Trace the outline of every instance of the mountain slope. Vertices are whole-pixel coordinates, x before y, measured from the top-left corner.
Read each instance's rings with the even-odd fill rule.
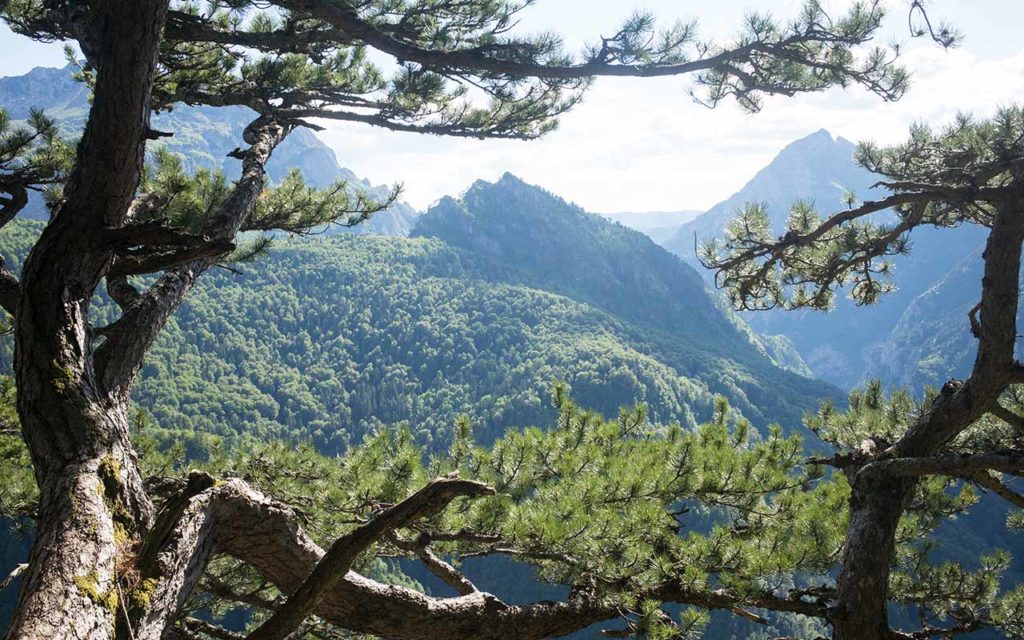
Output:
[[[776,311],[745,313],[741,316],[757,331],[767,336],[782,335],[790,341],[816,376],[847,389],[879,373],[875,354],[911,302],[930,287],[983,240],[982,229],[966,227],[955,231],[920,228],[911,233],[912,255],[893,259],[897,290],[872,307],[856,308],[841,290],[835,310],[828,313],[813,311]],[[813,201],[823,213],[835,212],[843,206],[840,201],[845,191],[853,191],[861,200],[881,197],[881,193],[871,187],[879,178],[853,163],[855,145],[822,130],[789,145],[736,194],[686,225],[665,246],[689,261],[693,260],[694,234],[701,240],[722,235],[728,222],[746,202],[763,202],[767,204],[775,230],[781,233],[791,205],[800,199]],[[702,275],[710,280],[712,274],[701,268]]]
[[[477,182],[460,199],[446,198],[422,215],[412,236],[435,237],[475,258],[474,268],[491,280],[519,284],[556,293],[593,306],[637,327],[665,359],[683,373],[705,382],[712,391],[726,394],[750,417],[762,423],[780,418],[798,424],[803,407],[816,405],[816,399],[835,392],[827,386],[780,369],[744,324],[722,309],[697,272],[641,234],[609,222],[507,174],[496,184]]]
[[[720,237],[728,224],[746,203],[766,203],[776,230],[782,230],[792,204],[798,200],[811,200],[824,212],[837,210],[846,191],[851,190],[862,199],[869,199],[879,192],[871,188],[878,178],[853,164],[854,144],[842,138],[834,138],[827,130],[820,130],[786,146],[769,164],[748,181],[740,191],[682,226],[675,236],[664,243],[665,247],[692,263],[697,263],[693,254],[695,233],[699,240]]]
[[[976,354],[977,340],[971,335],[968,314],[980,298],[983,269],[982,252],[985,245],[977,244],[975,249],[909,304],[885,341],[875,349],[873,356],[878,365],[877,376],[890,388],[904,387],[917,391],[928,385],[937,387],[950,378],[965,378],[970,372]],[[1017,349],[1020,357],[1022,342],[1018,336]],[[950,233],[960,234],[962,229]],[[1018,312],[1018,324],[1022,320]]]
[[[193,107],[179,104],[172,111],[154,115],[154,128],[174,132],[174,136],[162,139],[161,144],[182,155],[187,169],[207,168],[223,170],[228,177],[236,177],[240,169],[239,161],[228,157],[228,153],[242,143],[241,132],[252,118],[252,112],[242,107]],[[81,130],[88,114],[89,89],[72,78],[73,66],[62,69],[37,67],[23,76],[0,78],[0,107],[5,108],[12,119],[24,119],[32,108],[40,108],[57,120],[67,135],[74,136]],[[298,169],[308,184],[322,188],[342,179],[380,199],[390,191],[385,187],[371,185],[338,164],[335,154],[308,129],[299,128],[286,138],[275,152],[267,167],[267,173],[272,181],[281,181],[292,167]],[[376,215],[369,221],[352,229],[353,233],[375,233],[389,235],[406,235],[418,214],[405,202],[396,202],[387,210]],[[46,214],[41,202],[37,200],[31,204],[30,217],[42,219]]]

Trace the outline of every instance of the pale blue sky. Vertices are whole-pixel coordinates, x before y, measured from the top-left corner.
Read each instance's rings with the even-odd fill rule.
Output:
[[[1020,0],[931,0],[932,12],[955,22],[967,35],[962,47],[946,53],[917,40],[906,45],[905,61],[915,74],[912,89],[900,103],[887,104],[859,89],[768,101],[762,114],[750,116],[730,105],[711,111],[694,104],[686,95],[687,79],[600,79],[582,105],[563,119],[561,129],[537,142],[451,140],[382,131],[359,125],[333,123],[319,136],[335,150],[341,163],[377,183],[405,182],[407,200],[421,208],[442,195],[459,193],[477,178],[493,179],[508,170],[595,211],[702,209],[728,197],[791,140],[822,128],[847,138],[897,141],[913,121],[943,122],[962,109],[985,115],[1024,96],[1024,43],[1019,35],[1024,22],[1024,3]],[[795,14],[801,0],[541,0],[524,15],[523,29],[559,31],[573,47],[615,30],[621,18],[638,8],[649,9],[666,21],[699,17],[702,37],[728,37],[747,10],[769,11],[781,18]],[[20,74],[35,66],[63,66],[61,45],[32,43],[0,27],[0,76]],[[890,0],[889,37],[907,41],[905,0]],[[824,6],[839,10],[851,0],[823,0]]]

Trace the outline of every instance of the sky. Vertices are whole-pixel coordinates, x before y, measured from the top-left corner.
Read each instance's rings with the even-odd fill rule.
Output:
[[[759,114],[747,114],[731,103],[712,110],[691,101],[687,77],[648,79],[600,78],[580,105],[562,118],[559,129],[538,141],[476,141],[392,132],[353,123],[320,123],[328,128],[317,135],[334,150],[340,163],[376,184],[404,184],[404,199],[419,209],[446,195],[458,195],[477,179],[495,180],[506,170],[595,212],[704,210],[729,197],[791,141],[822,129],[853,141],[899,142],[914,122],[945,123],[961,110],[985,116],[1024,97],[1024,43],[1018,31],[1024,23],[1024,3],[1020,0],[930,0],[931,14],[953,22],[966,34],[961,46],[948,52],[922,40],[910,40],[906,22],[906,0],[891,0],[885,39],[903,42],[903,62],[913,73],[910,91],[900,102],[887,103],[858,87],[790,98],[770,97]],[[796,15],[802,1],[798,0],[540,0],[524,14],[521,28],[527,32],[554,30],[574,49],[614,32],[622,19],[637,9],[649,9],[667,26],[678,19],[698,18],[701,38],[729,39],[747,11],[767,11],[781,19]],[[35,66],[64,66],[61,44],[31,42],[0,27],[0,76],[23,74]],[[851,0],[821,0],[826,9],[840,12]]]

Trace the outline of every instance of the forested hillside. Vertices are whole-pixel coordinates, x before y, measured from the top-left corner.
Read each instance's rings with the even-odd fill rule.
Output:
[[[380,426],[406,421],[424,442],[444,441],[457,415],[466,414],[481,428],[480,437],[489,441],[511,425],[541,424],[552,418],[548,395],[553,380],[565,380],[578,400],[608,414],[635,402],[647,403],[653,422],[691,425],[710,416],[715,392],[725,394],[743,414],[762,426],[774,420],[795,428],[803,412],[836,390],[777,367],[742,325],[719,308],[695,272],[642,235],[574,207],[509,175],[496,185],[477,183],[461,201],[447,200],[425,215],[413,238],[343,236],[285,241],[254,262],[210,273],[171,322],[147,360],[135,398],[166,429],[260,438],[310,438],[324,451],[337,451]],[[3,255],[15,265],[36,227],[25,222],[4,231]],[[98,315],[111,312],[100,300]]]

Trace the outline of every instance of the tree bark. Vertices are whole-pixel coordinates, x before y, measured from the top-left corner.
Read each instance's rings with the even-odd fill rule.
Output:
[[[62,203],[25,262],[16,319],[15,362],[19,415],[41,492],[37,535],[8,638],[114,638],[118,605],[116,571],[120,557],[147,528],[152,508],[143,488],[128,432],[127,395],[108,395],[94,375],[87,319],[89,302],[112,257],[101,245],[102,230],[120,226],[140,180],[150,110],[149,102],[168,0],[112,0],[90,3],[86,27],[92,36],[89,50],[98,70],[93,105]]]
[[[887,615],[888,585],[894,558],[896,533],[900,520],[916,489],[916,480],[899,473],[900,467],[910,465],[907,460],[887,465],[885,461],[894,458],[911,459],[935,456],[958,435],[996,405],[999,397],[1014,380],[1015,363],[1014,356],[1022,242],[1024,238],[1024,214],[1016,196],[995,216],[984,254],[985,268],[983,277],[978,351],[971,375],[964,383],[947,388],[897,443],[877,455],[868,454],[844,469],[851,483],[850,519],[838,582],[836,604],[830,614],[835,640],[889,640],[898,637],[890,628]]]

